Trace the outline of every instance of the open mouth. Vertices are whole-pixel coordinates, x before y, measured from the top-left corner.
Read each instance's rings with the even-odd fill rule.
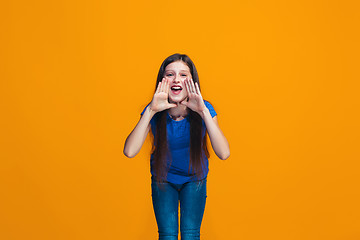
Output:
[[[176,95],[180,94],[181,90],[182,92],[182,87],[180,86],[172,86],[171,88],[171,92]]]

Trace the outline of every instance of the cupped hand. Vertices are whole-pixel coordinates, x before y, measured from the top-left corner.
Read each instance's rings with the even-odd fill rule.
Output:
[[[188,80],[187,78],[184,82],[187,90],[188,96],[188,100],[183,100],[180,104],[184,105],[188,107],[192,110],[200,114],[206,109],[198,84],[199,83],[194,83],[193,79]]]
[[[168,101],[168,97],[170,86],[169,88],[170,82],[170,80],[163,78],[162,80],[158,85],[155,93],[153,97],[152,101],[150,105],[150,109],[155,112],[159,112],[177,106],[176,104],[170,103]]]

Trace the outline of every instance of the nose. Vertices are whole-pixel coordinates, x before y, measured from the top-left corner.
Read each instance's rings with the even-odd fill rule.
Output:
[[[179,83],[180,81],[180,76],[177,76],[177,74],[174,78],[173,82],[175,83]]]

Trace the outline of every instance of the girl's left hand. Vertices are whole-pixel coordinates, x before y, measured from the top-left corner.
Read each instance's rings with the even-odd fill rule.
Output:
[[[206,110],[206,106],[205,105],[199,88],[198,83],[194,83],[193,79],[189,80],[187,78],[184,82],[187,90],[188,96],[188,101],[184,100],[181,103],[179,103],[188,107],[192,110],[200,114],[205,110]]]

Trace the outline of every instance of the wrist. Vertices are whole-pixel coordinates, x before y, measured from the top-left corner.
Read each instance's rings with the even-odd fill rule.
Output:
[[[204,109],[199,112],[198,112],[200,116],[204,119],[207,115],[210,115],[210,112],[208,108],[206,106]]]
[[[151,107],[151,103],[147,108],[147,111],[153,116],[155,113],[156,115],[156,111],[154,111]]]

